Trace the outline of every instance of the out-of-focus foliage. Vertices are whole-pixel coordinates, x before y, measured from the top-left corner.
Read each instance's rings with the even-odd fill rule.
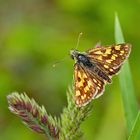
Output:
[[[6,96],[13,91],[24,92],[24,91],[31,97],[35,98],[35,100],[46,107],[47,111],[54,115],[59,115],[65,105],[66,107],[66,92],[68,85],[72,85],[73,62],[69,57],[69,49],[76,47],[77,38],[79,33],[83,31],[83,36],[80,41],[79,50],[83,51],[94,46],[99,40],[104,44],[114,44],[114,12],[118,12],[122,26],[126,42],[132,43],[132,52],[130,58],[130,65],[134,82],[134,87],[137,94],[137,100],[140,98],[139,91],[139,73],[140,69],[139,64],[140,54],[139,56],[140,47],[140,43],[139,39],[140,35],[139,27],[140,23],[140,15],[139,17],[140,9],[140,1],[132,1],[122,0],[114,1],[80,0],[75,1],[73,0],[14,0],[1,0],[0,3],[0,71],[0,140],[17,140],[21,139],[32,140],[45,140],[45,136],[39,135],[27,129],[19,120],[19,119],[10,113],[7,107]],[[126,136],[126,124],[125,126],[123,107],[121,101],[118,78],[113,78],[113,84],[106,87],[105,94],[97,100],[94,100],[94,109],[92,115],[86,120],[82,126],[82,128],[85,134],[83,139],[86,140],[94,140],[92,139],[101,140],[103,139],[108,140],[124,140]],[[52,66],[56,63],[55,67]],[[65,59],[61,62],[64,57]]]

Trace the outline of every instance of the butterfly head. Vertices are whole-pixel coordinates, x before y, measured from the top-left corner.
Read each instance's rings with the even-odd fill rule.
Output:
[[[75,60],[77,60],[77,59],[79,52],[77,50],[73,49],[74,50],[70,50],[70,57]]]
[[[90,58],[88,58],[86,53],[82,53],[76,50],[71,50],[70,53],[71,58],[75,60],[77,62],[84,65],[85,66],[89,66],[89,67],[93,65],[91,63],[89,59]]]
[[[71,58],[75,60],[75,61],[79,61],[82,62],[87,60],[87,58],[86,54],[80,52],[76,50],[70,50],[70,54]]]

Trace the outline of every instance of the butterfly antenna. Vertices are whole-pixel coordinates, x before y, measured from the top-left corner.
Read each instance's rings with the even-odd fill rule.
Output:
[[[52,66],[54,68],[55,68],[57,64],[61,63],[61,61],[59,61],[55,62]]]
[[[75,49],[77,49],[78,48],[80,39],[83,34],[82,32],[80,33],[79,33],[77,41],[77,44]]]
[[[64,61],[67,57],[67,56],[62,59],[53,63],[52,67],[54,68],[59,64],[63,62],[64,62]]]
[[[57,65],[63,62],[64,62],[64,60],[69,56],[64,57],[64,58],[60,60],[55,62],[56,63],[53,63],[52,67],[55,68],[56,66]],[[77,41],[77,44],[75,49],[77,49],[78,48],[80,39],[83,34],[82,32],[80,33],[79,33]]]

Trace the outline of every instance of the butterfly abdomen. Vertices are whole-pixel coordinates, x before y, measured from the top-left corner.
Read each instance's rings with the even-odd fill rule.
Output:
[[[111,80],[103,71],[99,70],[98,75],[100,77],[109,83],[111,83]]]
[[[97,65],[95,64],[92,68],[91,66],[90,73],[92,73],[97,76],[100,80],[103,80],[109,83],[111,83],[111,79],[109,78],[107,74],[100,69],[99,69]]]

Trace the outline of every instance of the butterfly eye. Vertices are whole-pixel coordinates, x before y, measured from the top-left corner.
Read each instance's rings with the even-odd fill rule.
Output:
[[[74,56],[72,55],[69,56],[73,59],[74,59]]]
[[[78,51],[76,50],[70,50],[70,56],[72,59],[77,58],[78,55]]]

